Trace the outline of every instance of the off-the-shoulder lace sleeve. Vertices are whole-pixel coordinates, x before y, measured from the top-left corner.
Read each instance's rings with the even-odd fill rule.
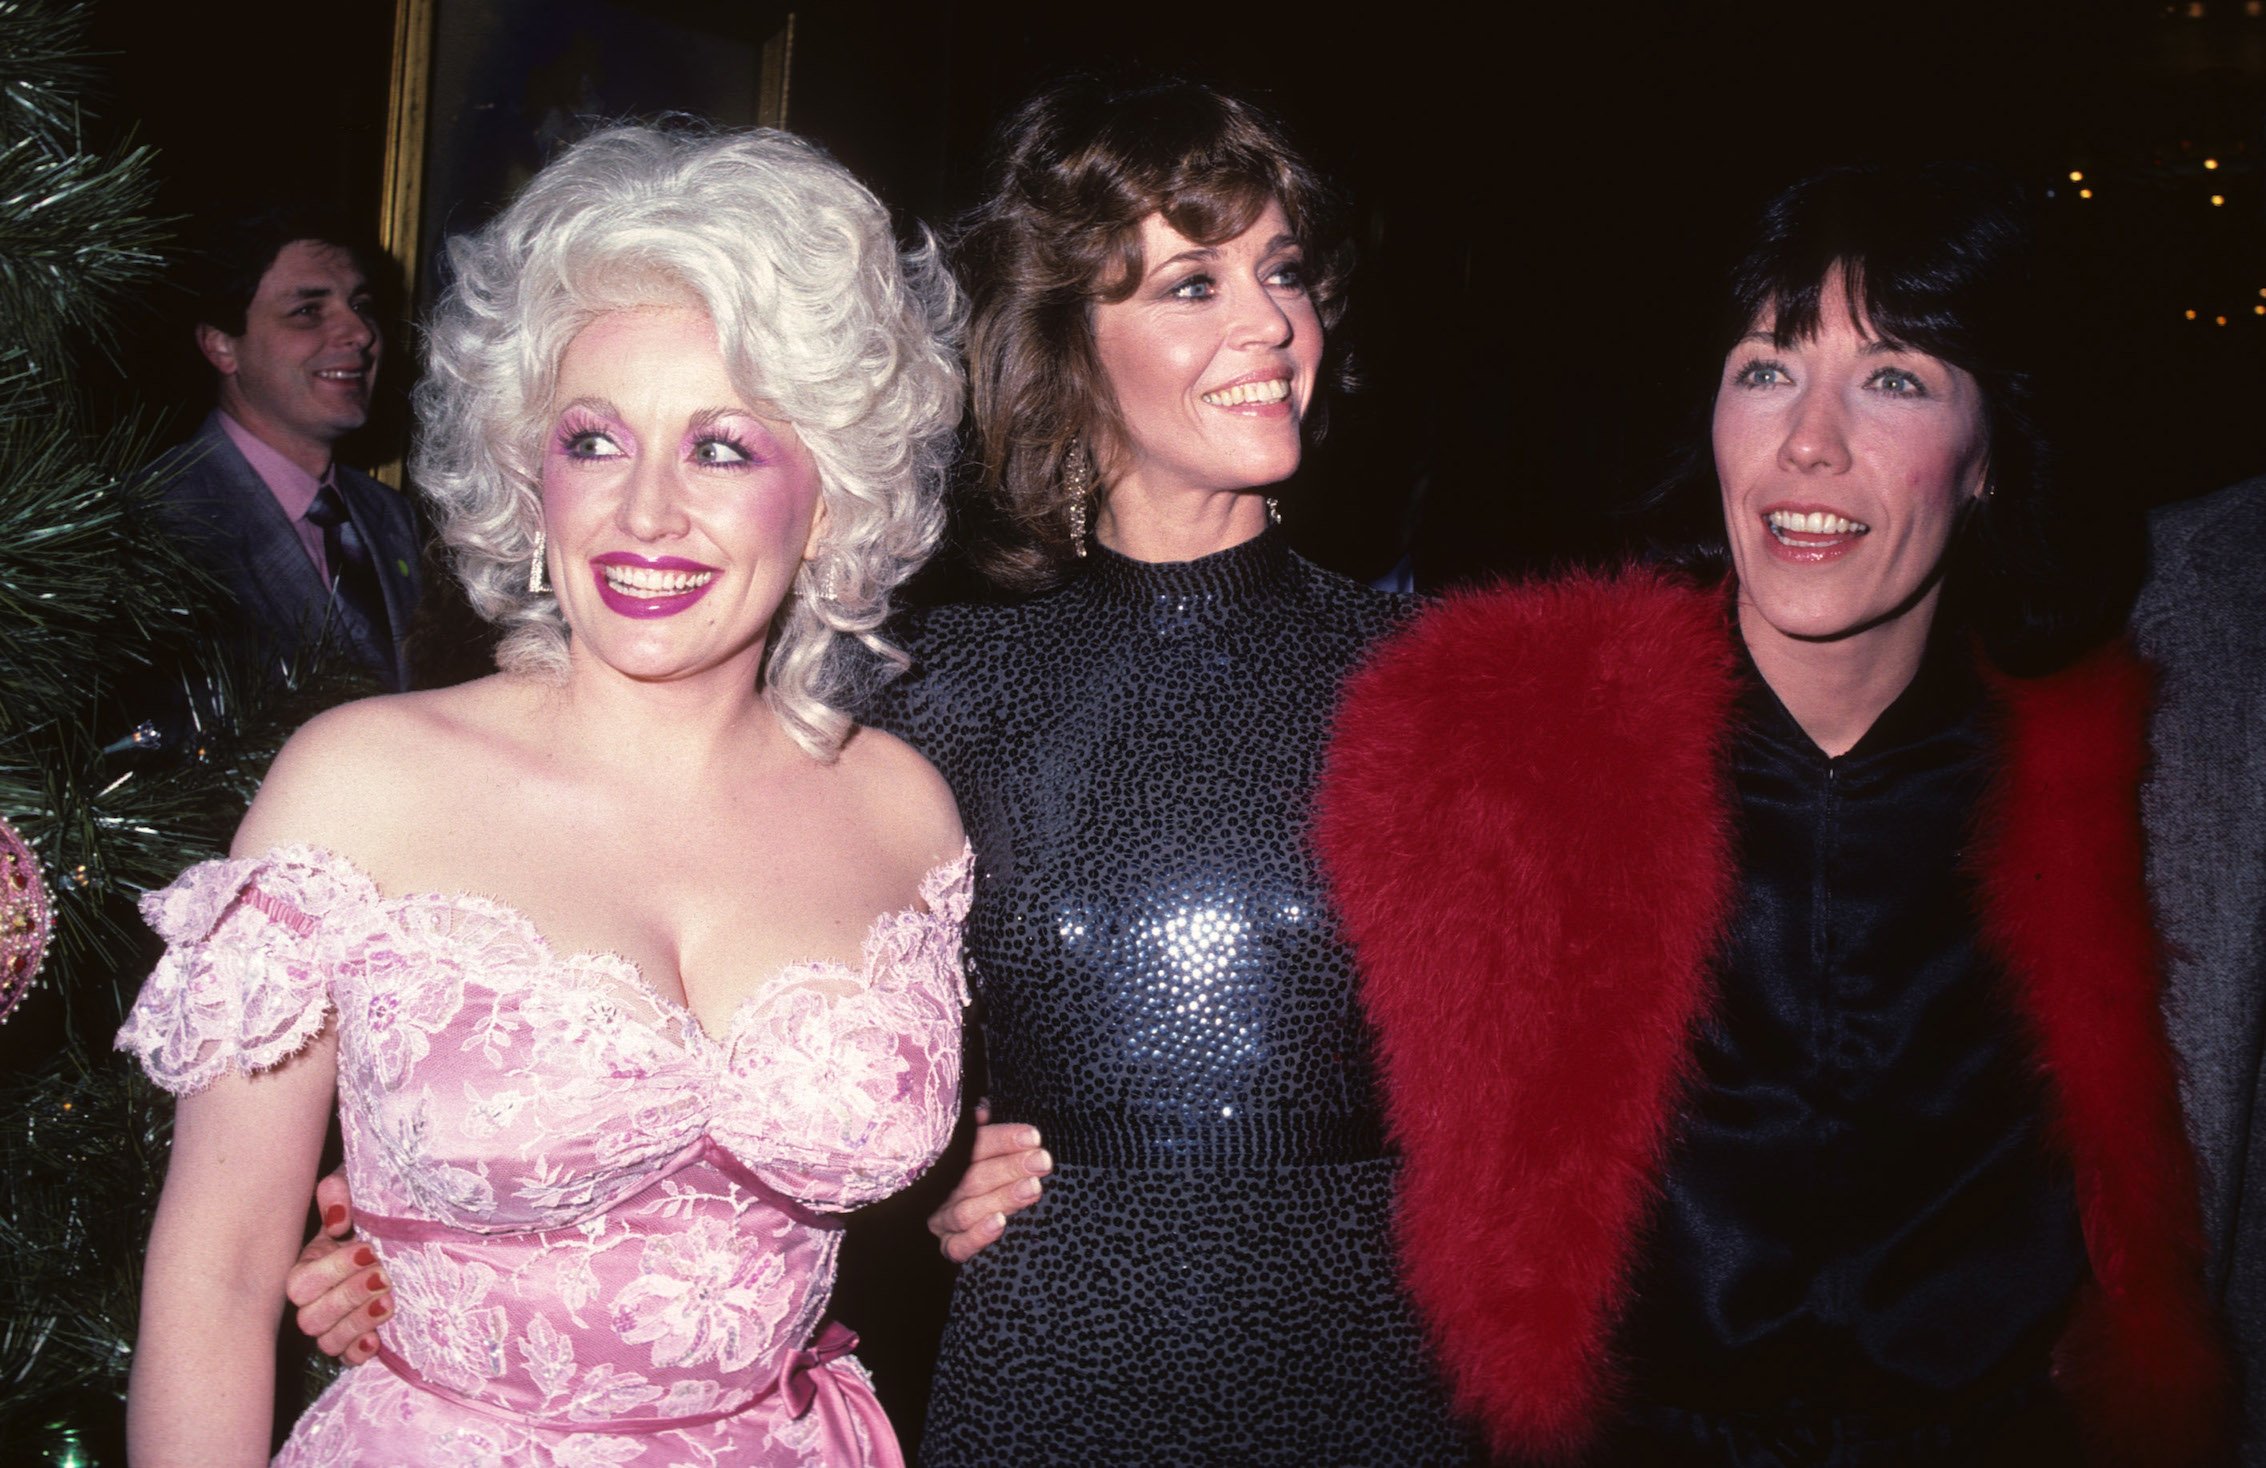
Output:
[[[296,1053],[323,1029],[329,1005],[327,974],[346,919],[373,906],[378,896],[369,880],[342,858],[316,848],[287,846],[261,857],[203,862],[141,902],[143,917],[169,946],[144,986],[115,1044],[138,1058],[155,1083],[176,1094],[193,1094],[228,1073],[249,1074],[274,1067]]]
[[[929,910],[932,938],[926,949],[949,977],[962,1007],[972,1001],[965,975],[963,939],[966,921],[972,906],[976,855],[965,840],[959,856],[935,868],[925,877],[919,892],[922,904]]]

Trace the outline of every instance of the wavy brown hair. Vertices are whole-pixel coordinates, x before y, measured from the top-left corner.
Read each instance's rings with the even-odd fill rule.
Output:
[[[1037,591],[1057,583],[1076,556],[1063,473],[1073,443],[1108,443],[1121,427],[1112,392],[1096,355],[1091,308],[1130,297],[1143,276],[1140,223],[1154,213],[1190,240],[1209,247],[1235,238],[1276,202],[1307,255],[1308,288],[1327,331],[1339,320],[1350,262],[1335,197],[1273,119],[1249,103],[1194,82],[1168,79],[1124,87],[1081,76],[1055,85],[1027,101],[1005,124],[995,151],[990,194],[959,226],[954,256],[973,307],[968,339],[976,493],[989,514],[970,549],[984,572],[1007,590]]]

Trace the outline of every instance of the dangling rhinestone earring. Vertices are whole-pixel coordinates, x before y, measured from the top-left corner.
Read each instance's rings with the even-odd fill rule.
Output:
[[[545,532],[539,528],[536,535],[530,565],[528,588],[529,594],[539,594],[545,591],[544,569],[546,540]]]
[[[1073,436],[1067,446],[1062,473],[1062,483],[1068,499],[1067,519],[1075,555],[1081,558],[1087,557],[1087,501],[1092,481],[1092,465],[1079,439]]]
[[[1266,497],[1264,501],[1268,519],[1270,525],[1278,526],[1284,522],[1279,499],[1275,497]]]

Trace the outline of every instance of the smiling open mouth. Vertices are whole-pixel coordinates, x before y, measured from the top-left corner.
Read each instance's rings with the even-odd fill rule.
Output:
[[[1228,408],[1244,406],[1269,405],[1286,401],[1290,394],[1290,382],[1286,379],[1271,379],[1262,381],[1249,382],[1202,394],[1202,401],[1213,406]]]
[[[1824,512],[1797,512],[1780,510],[1770,512],[1765,518],[1771,533],[1783,543],[1794,545],[1812,543],[1816,540],[1858,536],[1869,532],[1870,525],[1838,515]]]
[[[614,564],[606,564],[599,568],[608,588],[620,595],[634,599],[650,599],[681,594],[707,585],[716,576],[714,571],[688,571]]]

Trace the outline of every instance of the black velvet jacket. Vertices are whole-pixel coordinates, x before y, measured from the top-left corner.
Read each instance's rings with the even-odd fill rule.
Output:
[[[1828,758],[1750,667],[1744,668],[1729,761],[1741,865],[1714,1006],[1694,1039],[1694,1075],[1672,1144],[1623,1341],[1638,1401],[1788,1417],[1855,1413],[1818,1434],[1902,1436],[1907,1424],[1984,1417],[1978,1429],[2004,1441],[1999,1402],[2043,1383],[2053,1342],[2088,1268],[2068,1163],[2046,1141],[2045,1096],[2001,969],[1980,941],[1972,879],[1961,860],[1995,760],[1982,687],[1959,649],[1939,650],[1852,750]],[[2066,1431],[2047,1422],[2024,1435]]]

